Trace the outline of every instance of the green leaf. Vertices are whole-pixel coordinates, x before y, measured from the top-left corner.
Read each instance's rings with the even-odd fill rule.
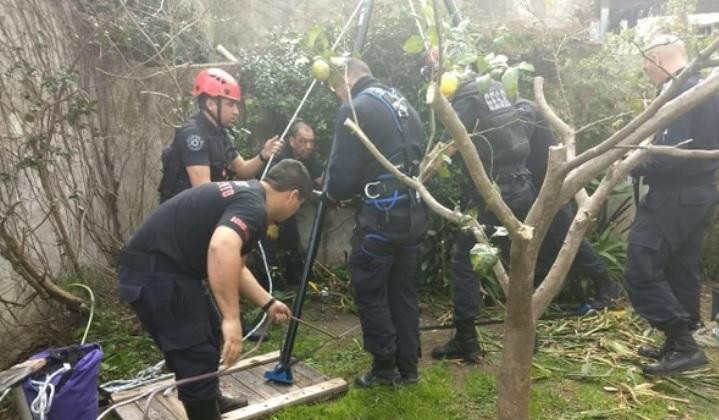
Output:
[[[422,38],[418,35],[412,35],[404,42],[403,49],[406,54],[416,54],[421,53],[424,49],[424,44]]]
[[[437,168],[437,174],[442,178],[449,178],[451,174],[447,166],[448,165],[442,164]]]
[[[436,26],[430,26],[427,31],[430,44],[431,47],[438,47],[439,45],[439,37]]]
[[[517,97],[518,91],[519,69],[516,67],[511,67],[505,71],[502,77],[502,83],[504,86],[505,90],[511,99],[515,99]]]
[[[520,70],[527,72],[534,72],[535,70],[534,66],[530,63],[522,61],[517,67]]]
[[[480,274],[485,276],[491,273],[492,269],[499,259],[499,250],[496,248],[484,243],[476,243],[470,252],[470,257],[474,270]]]
[[[308,48],[313,49],[317,40],[319,36],[323,34],[324,30],[321,26],[317,25],[313,25],[307,32],[304,38],[304,43]]]
[[[480,74],[484,73],[489,69],[489,65],[488,61],[486,57],[480,57],[482,56],[478,57],[476,61],[476,65],[477,69]]]
[[[442,159],[446,164],[451,165],[452,163],[452,158],[446,154],[443,153],[441,156]]]
[[[429,4],[425,4],[421,7],[421,11],[424,16],[426,24],[430,27],[433,26],[435,21],[434,17],[434,11],[431,5]]]

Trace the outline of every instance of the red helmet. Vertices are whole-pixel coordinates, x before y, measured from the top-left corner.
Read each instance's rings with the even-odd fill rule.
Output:
[[[241,88],[238,82],[230,74],[223,70],[218,68],[208,68],[200,71],[196,76],[193,85],[193,96],[197,96],[205,94],[211,97],[221,97],[237,101],[241,101]]]

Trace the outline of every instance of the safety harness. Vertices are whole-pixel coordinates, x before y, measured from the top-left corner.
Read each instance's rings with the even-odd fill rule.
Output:
[[[367,95],[376,99],[385,107],[392,117],[395,125],[400,133],[401,139],[401,150],[387,158],[392,162],[402,155],[404,162],[399,166],[400,171],[410,176],[414,175],[419,165],[417,154],[413,149],[406,136],[409,114],[408,102],[394,89],[388,89],[377,87],[369,87],[361,92],[358,96]],[[411,212],[413,206],[420,198],[410,193],[406,185],[396,178],[389,172],[383,171],[372,181],[366,183],[364,187],[364,203],[372,206],[383,213],[385,222],[389,222],[389,213],[398,203],[408,200]]]

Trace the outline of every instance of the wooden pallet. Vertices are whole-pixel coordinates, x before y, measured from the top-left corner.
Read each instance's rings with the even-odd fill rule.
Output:
[[[233,368],[234,372],[220,378],[220,386],[224,394],[236,396],[242,394],[248,397],[249,406],[224,414],[223,420],[238,420],[255,418],[267,415],[293,404],[314,402],[330,398],[346,392],[348,385],[346,381],[340,378],[331,379],[301,362],[293,365],[294,385],[279,385],[266,381],[263,377],[264,372],[273,369],[279,358],[278,351],[239,361]],[[187,419],[181,403],[174,392],[166,396],[158,395],[151,406],[149,418],[153,420],[178,419]],[[123,420],[142,420],[146,398],[116,409],[118,416]],[[130,399],[169,381],[165,381],[132,390],[113,393],[110,399],[115,403]]]

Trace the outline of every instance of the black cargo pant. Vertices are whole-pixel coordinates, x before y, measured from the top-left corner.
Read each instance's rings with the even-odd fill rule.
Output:
[[[549,228],[541,247],[538,258],[535,274],[535,285],[541,282],[549,271],[557,256],[559,251],[562,247],[568,231],[574,218],[574,213],[568,203],[559,210]],[[571,268],[578,269],[596,283],[603,282],[608,280],[608,269],[606,263],[599,255],[588,240],[583,239],[578,249]]]
[[[463,232],[458,232],[452,251],[451,264],[453,285],[452,292],[455,322],[472,321],[477,317],[481,301],[479,279],[473,268],[470,258],[470,251],[476,242],[473,235]],[[499,177],[496,181],[501,191],[501,195],[503,199],[515,215],[523,221],[537,196],[531,179],[528,174],[510,175]],[[481,203],[478,207],[480,214],[478,221],[488,228],[488,235],[492,234],[491,227],[500,225],[499,221],[495,215],[486,209]],[[507,237],[501,237],[496,240],[504,257],[508,259],[510,243]],[[477,207],[477,203],[472,203]]]
[[[401,373],[416,373],[418,358],[420,354],[419,329],[419,314],[417,292],[418,277],[420,265],[419,254],[419,244],[427,231],[427,215],[423,205],[415,204],[411,209],[405,204],[393,209],[387,214],[368,205],[362,206],[357,216],[357,225],[352,240],[352,246],[349,264],[353,293],[358,310],[363,333],[364,348],[378,360],[387,361],[394,359]]]
[[[119,265],[119,294],[122,301],[129,304],[164,355],[168,369],[176,374],[176,380],[212,372],[218,370],[219,362],[221,333],[219,316],[210,297],[208,288],[203,285],[201,280],[173,271],[168,264],[156,263],[162,259],[148,254],[124,252]],[[184,403],[190,403],[211,400],[219,397],[219,382],[217,377],[188,384],[178,387],[178,397]]]
[[[700,252],[704,234],[712,220],[717,200],[716,184],[665,188],[651,187],[639,206],[629,234],[627,262],[624,273],[626,288],[634,309],[652,325],[662,330],[677,327],[690,326],[700,320]]]

